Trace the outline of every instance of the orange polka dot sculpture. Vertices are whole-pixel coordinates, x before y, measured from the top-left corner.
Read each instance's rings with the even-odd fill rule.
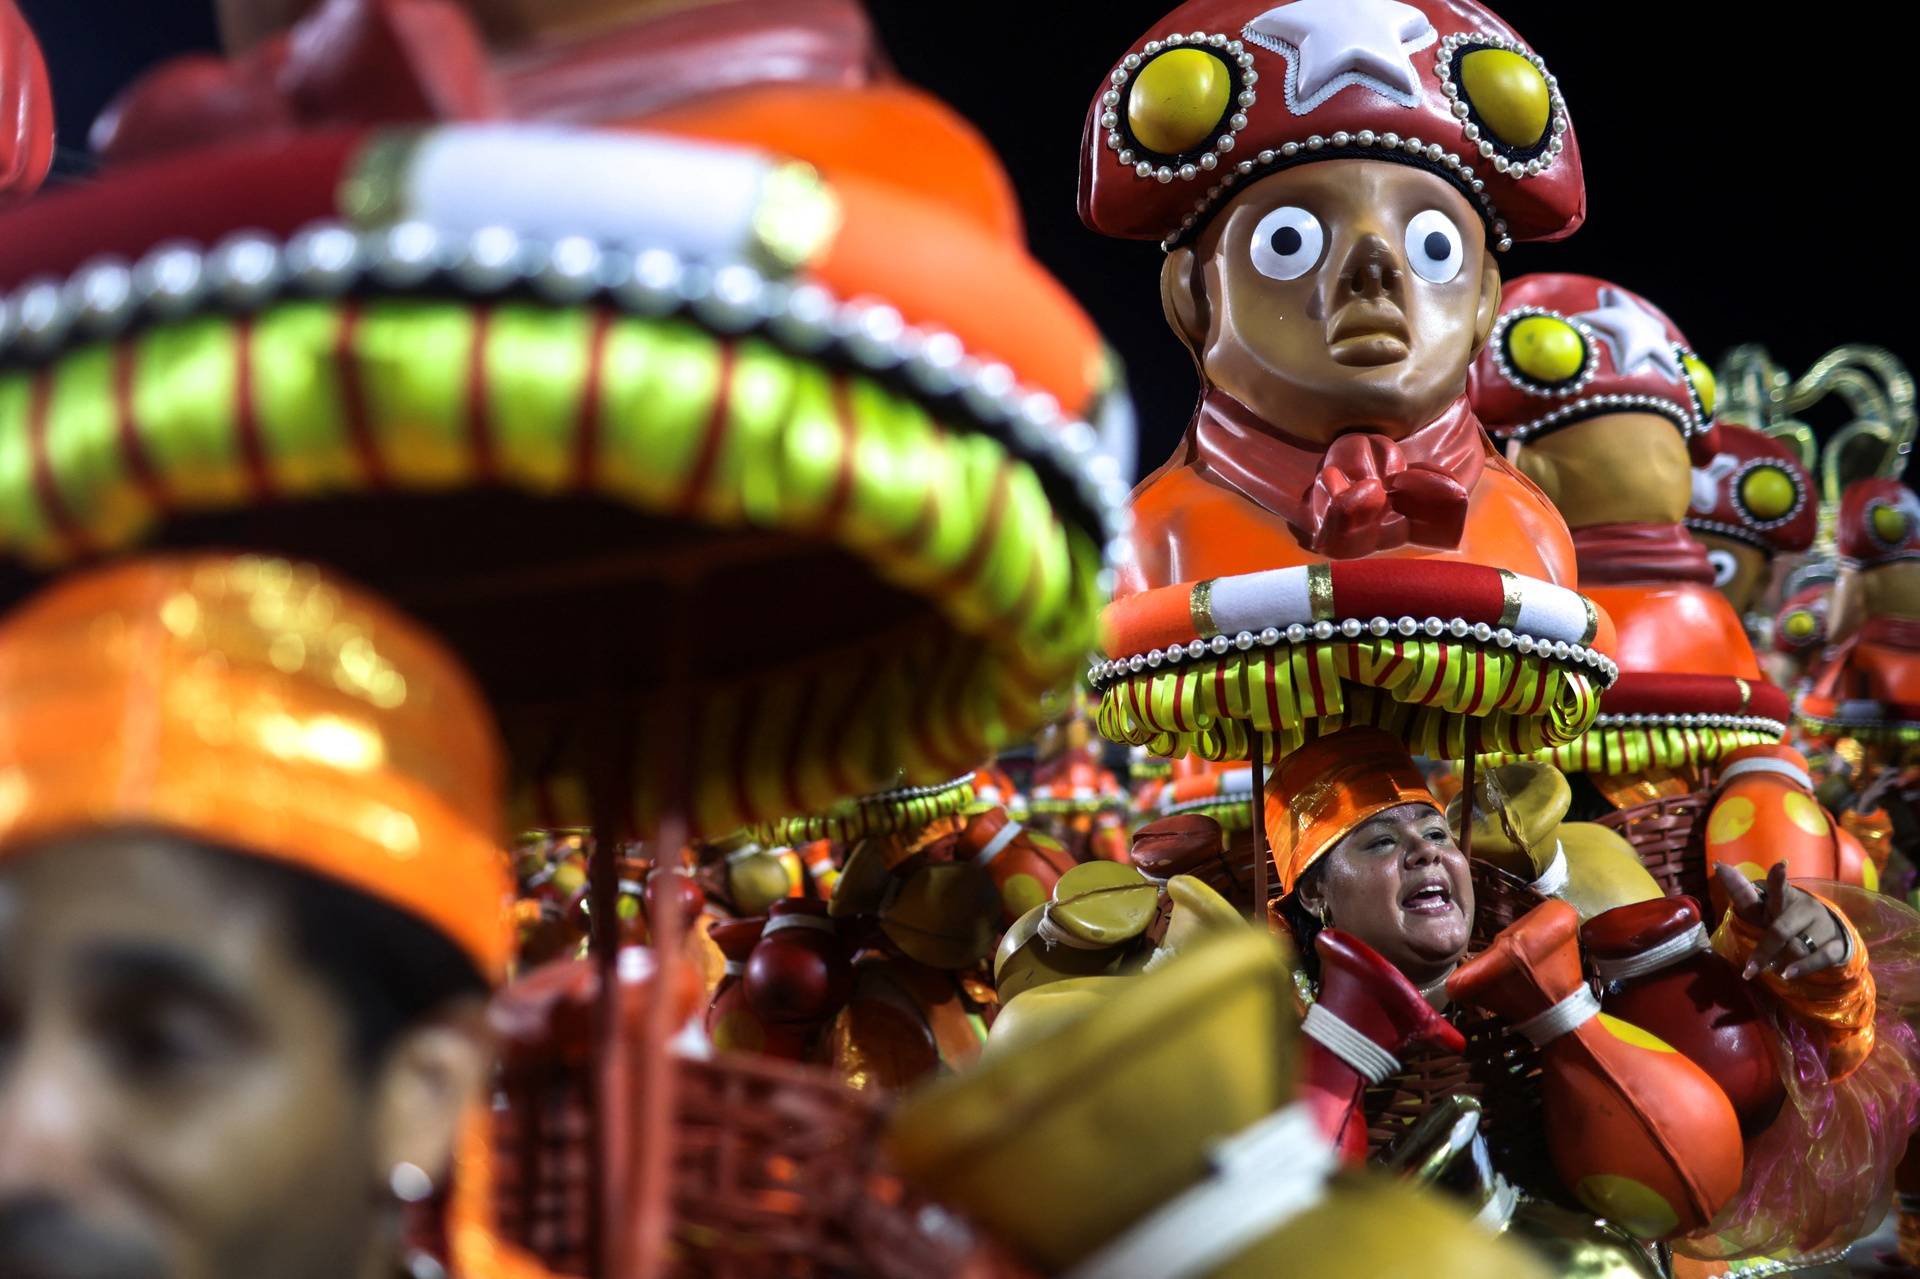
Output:
[[[1709,870],[1724,862],[1752,880],[1763,880],[1772,864],[1785,860],[1789,879],[1834,879],[1870,887],[1871,863],[1841,847],[1843,833],[1816,798],[1806,759],[1796,750],[1782,744],[1742,747],[1726,758],[1707,822],[1705,850]],[[1716,906],[1724,907],[1716,880],[1712,882]]]
[[[1590,1209],[1641,1238],[1662,1240],[1697,1231],[1708,1224],[1739,1187],[1745,1153],[1738,1119],[1724,1091],[1699,1066],[1644,1029],[1606,1015],[1583,980],[1577,942],[1578,914],[1569,904],[1552,900],[1534,909],[1500,934],[1487,950],[1458,968],[1446,985],[1450,997],[1509,1019],[1544,1052],[1542,1089],[1549,1154],[1564,1185]]]

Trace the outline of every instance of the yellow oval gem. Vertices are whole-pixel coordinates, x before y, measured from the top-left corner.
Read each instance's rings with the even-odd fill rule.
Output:
[[[1790,821],[1809,835],[1824,836],[1829,833],[1829,824],[1826,816],[1817,802],[1808,796],[1793,790],[1782,797],[1783,807]]]
[[[1753,801],[1745,796],[1732,796],[1721,801],[1715,808],[1709,823],[1708,840],[1710,844],[1726,843],[1737,839],[1746,834],[1754,825],[1756,810]]]
[[[1551,98],[1544,76],[1532,62],[1515,52],[1497,49],[1474,50],[1461,60],[1459,71],[1460,87],[1483,122],[1501,142],[1516,148],[1532,147],[1541,141],[1549,125]]]
[[[1783,628],[1789,637],[1796,640],[1811,639],[1817,628],[1817,623],[1812,613],[1804,610],[1795,610],[1786,617]]]
[[[1127,102],[1127,121],[1135,142],[1151,151],[1168,156],[1188,152],[1210,139],[1226,113],[1233,84],[1227,65],[1216,55],[1194,48],[1177,48],[1159,55],[1143,66],[1134,78]]]
[[[1683,363],[1706,416],[1711,417],[1717,409],[1717,381],[1710,367],[1696,356],[1689,354],[1683,357]]]
[[[1889,505],[1874,508],[1869,518],[1875,536],[1884,544],[1895,545],[1904,541],[1908,533],[1908,522],[1905,512],[1898,507]]]
[[[1794,483],[1786,471],[1778,467],[1763,466],[1754,468],[1740,483],[1740,502],[1755,519],[1773,520],[1785,517],[1793,508],[1797,494]]]
[[[1546,384],[1559,384],[1578,375],[1585,363],[1586,349],[1584,338],[1573,325],[1555,316],[1529,315],[1516,322],[1507,335],[1508,358],[1521,373],[1531,380]]]

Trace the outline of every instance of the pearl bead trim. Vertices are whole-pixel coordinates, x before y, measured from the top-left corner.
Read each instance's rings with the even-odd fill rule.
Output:
[[[1478,204],[1489,224],[1489,238],[1497,251],[1506,252],[1513,245],[1507,226],[1486,190],[1486,183],[1463,158],[1435,143],[1423,143],[1419,137],[1402,138],[1398,133],[1361,130],[1356,133],[1341,130],[1329,135],[1314,134],[1303,142],[1287,142],[1278,148],[1259,152],[1254,158],[1241,160],[1195,204],[1194,210],[1183,217],[1179,231],[1161,241],[1165,251],[1179,246],[1204,220],[1233,187],[1258,174],[1296,162],[1303,153],[1328,159],[1377,152],[1396,152],[1456,183]]]
[[[953,333],[910,327],[896,309],[881,302],[841,300],[817,284],[775,280],[742,263],[705,265],[656,248],[632,254],[580,236],[538,242],[499,227],[453,236],[417,220],[363,232],[331,221],[312,224],[283,243],[256,232],[235,232],[211,249],[181,242],[160,245],[133,264],[109,256],[90,261],[65,280],[41,276],[0,297],[0,368],[51,359],[80,343],[117,338],[141,323],[171,321],[216,310],[256,311],[291,296],[334,298],[358,290],[404,293],[438,287],[476,298],[528,291],[555,306],[600,302],[632,315],[653,318],[684,314],[723,334],[756,333],[793,354],[847,361],[995,438],[1016,456],[1060,478],[1102,544],[1109,571],[1131,553],[1125,540],[1130,485],[1090,424],[1066,418],[1054,397],[1021,386],[1009,366],[972,357]]]
[[[1634,393],[1590,396],[1563,406],[1519,426],[1496,429],[1495,433],[1505,440],[1518,440],[1523,442],[1590,417],[1610,412],[1646,412],[1669,418],[1688,439],[1701,434],[1709,427],[1692,407],[1684,408],[1669,397]]]
[[[1671,729],[1764,732],[1776,737],[1783,736],[1787,726],[1782,721],[1765,717],[1722,714],[1641,714],[1611,715],[1602,713],[1595,720],[1588,733],[1630,729]]]
[[[1128,677],[1184,661],[1227,656],[1231,651],[1248,652],[1257,646],[1264,648],[1347,639],[1401,637],[1447,638],[1513,649],[1520,654],[1590,668],[1608,686],[1620,674],[1617,664],[1600,652],[1581,644],[1541,640],[1482,622],[1472,624],[1463,619],[1402,617],[1395,619],[1383,617],[1292,624],[1284,628],[1268,627],[1259,632],[1243,631],[1234,636],[1218,635],[1095,664],[1089,669],[1089,680],[1101,690]]]

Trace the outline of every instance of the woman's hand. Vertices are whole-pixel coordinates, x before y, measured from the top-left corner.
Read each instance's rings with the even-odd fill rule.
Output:
[[[1772,866],[1764,888],[1758,887],[1730,865],[1720,863],[1715,870],[1733,913],[1761,933],[1741,976],[1749,980],[1771,967],[1785,980],[1793,980],[1818,973],[1845,962],[1847,949],[1846,933],[1831,911],[1815,897],[1788,884],[1785,860]]]

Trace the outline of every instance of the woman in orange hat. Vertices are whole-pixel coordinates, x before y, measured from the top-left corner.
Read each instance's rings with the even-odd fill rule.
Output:
[[[1685,1247],[1710,1256],[1808,1246],[1864,1226],[1905,1142],[1885,1137],[1920,1100],[1915,1037],[1902,1020],[1918,992],[1911,976],[1920,923],[1879,895],[1822,883],[1817,896],[1788,882],[1778,867],[1766,885],[1757,888],[1729,869],[1720,872],[1732,906],[1710,944],[1752,981],[1798,1049],[1787,1082],[1793,1101],[1775,1127],[1748,1143],[1742,1189],[1711,1233],[1685,1239]],[[1330,1053],[1376,1084],[1394,1074],[1411,1028],[1431,1037],[1410,1006],[1416,999],[1454,1015],[1448,981],[1474,949],[1474,877],[1418,767],[1400,742],[1380,729],[1353,728],[1316,740],[1283,760],[1266,792],[1266,830],[1281,888],[1280,914],[1295,935],[1326,1008],[1306,1022],[1310,1077],[1317,1057]],[[1834,1136],[1833,1163],[1796,1184],[1788,1156],[1810,1142],[1809,1124]],[[1355,955],[1385,959],[1390,974]]]
[[[466,674],[432,638],[364,593],[285,561],[210,557],[130,563],[77,577],[26,605],[0,631],[0,1273],[102,1279],[329,1279],[446,1273],[456,1279],[530,1279],[541,1274],[486,1229],[487,1174],[471,1116],[488,1083],[485,997],[509,959],[508,878],[499,844],[501,763],[492,722]]]

